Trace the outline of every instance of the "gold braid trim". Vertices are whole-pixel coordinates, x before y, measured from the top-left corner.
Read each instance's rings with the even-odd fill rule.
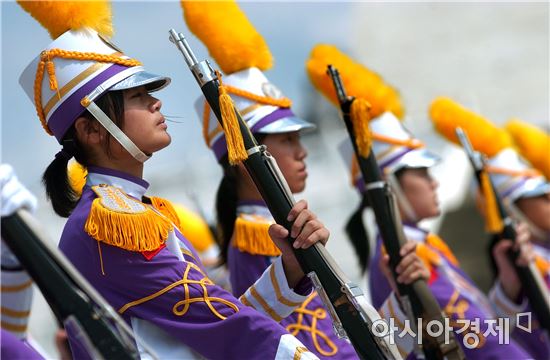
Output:
[[[421,148],[425,146],[424,143],[419,140],[415,138],[407,139],[401,140],[403,139],[398,139],[394,138],[384,135],[376,133],[372,133],[372,139],[377,141],[386,143],[396,145],[404,146],[413,149]]]
[[[316,350],[323,356],[333,356],[338,352],[338,348],[326,334],[322,331],[317,329],[317,321],[327,318],[327,311],[322,307],[313,310],[307,309],[307,305],[315,298],[317,297],[317,292],[313,292],[302,304],[302,305],[294,311],[298,314],[298,317],[296,323],[288,325],[286,328],[294,337],[301,331],[309,332],[313,341]],[[303,323],[305,315],[311,316],[311,327]],[[327,351],[322,348],[319,341],[320,337],[330,349]]]
[[[184,273],[182,280],[175,282],[155,293],[145,297],[126,304],[118,310],[118,314],[122,314],[130,308],[134,306],[137,306],[154,299],[160,296],[178,286],[183,284],[184,292],[184,299],[179,301],[173,306],[172,311],[174,315],[181,316],[185,315],[188,311],[192,303],[200,302],[204,302],[215,316],[222,320],[227,318],[217,311],[212,304],[214,302],[218,302],[223,304],[232,309],[237,313],[240,309],[235,304],[225,299],[217,297],[209,297],[207,287],[215,284],[205,275],[197,265],[187,262],[187,266]],[[201,297],[190,298],[189,284],[199,285],[203,292]],[[188,279],[189,273],[192,268],[202,274],[203,278],[199,280]]]
[[[172,222],[166,217],[158,213],[148,206],[130,197],[117,188],[104,185],[91,187],[98,196],[93,202],[84,229],[89,235],[98,241],[130,251],[152,251],[158,249],[167,239],[169,232],[173,230]]]
[[[232,245],[241,251],[249,253],[253,255],[276,256],[279,256],[281,253],[280,249],[274,244],[268,233],[268,229],[271,224],[265,221],[262,217],[260,221],[254,221],[245,219],[242,214],[236,220]],[[249,215],[244,215],[248,217]]]
[[[69,51],[56,48],[43,51],[40,56],[41,59],[38,64],[34,87],[34,97],[35,107],[43,128],[50,135],[54,135],[47,123],[42,105],[42,82],[45,69],[48,73],[50,89],[57,92],[60,97],[57,80],[55,74],[55,65],[53,61],[55,57],[66,59],[80,60],[81,61],[89,60],[106,63],[112,63],[130,67],[142,65],[140,61],[133,59],[127,59],[116,56],[87,52]]]
[[[270,105],[283,108],[290,108],[293,102],[288,98],[285,97],[281,98],[274,98],[255,94],[242,89],[237,88],[230,85],[224,84],[225,88],[227,92],[256,102],[262,104],[266,105]]]

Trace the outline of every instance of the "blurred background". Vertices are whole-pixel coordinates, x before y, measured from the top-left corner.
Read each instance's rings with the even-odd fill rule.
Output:
[[[444,215],[425,224],[429,228],[439,232],[454,251],[465,269],[485,291],[491,285],[483,224],[473,204],[470,170],[462,151],[448,144],[433,132],[428,116],[429,105],[436,96],[446,95],[502,126],[509,118],[516,117],[549,130],[549,6],[547,2],[531,3],[438,3],[242,2],[241,7],[268,44],[275,59],[275,66],[265,74],[293,101],[293,109],[299,115],[318,124],[318,130],[302,137],[310,155],[307,160],[309,176],[307,190],[296,197],[307,200],[332,233],[328,248],[345,272],[367,292],[366,282],[342,228],[360,199],[350,185],[349,172],[337,151],[337,145],[347,136],[338,112],[313,89],[306,75],[304,65],[313,46],[319,43],[333,44],[379,74],[390,84],[400,90],[406,110],[405,122],[408,128],[444,159],[433,171],[439,182]],[[168,40],[168,30],[172,27],[189,36],[189,43],[199,59],[208,58],[207,49],[186,29],[179,2],[140,2],[118,1],[113,3],[114,42],[128,55],[141,60],[149,71],[172,76],[172,84],[157,95],[163,100],[163,114],[175,117],[178,123],[168,123],[173,140],[171,146],[157,154],[146,164],[145,177],[151,184],[149,193],[168,198],[200,212],[210,221],[214,221],[213,202],[222,171],[203,142],[199,118],[192,105],[201,94],[180,54]],[[23,68],[51,41],[47,32],[14,2],[1,1],[1,160],[13,166],[20,179],[39,199],[38,217],[53,244],[57,244],[65,220],[56,216],[47,202],[40,181],[42,173],[61,146],[43,131],[31,102],[17,83]],[[30,327],[31,333],[52,357],[56,357],[53,345],[54,320],[43,298],[36,291]]]

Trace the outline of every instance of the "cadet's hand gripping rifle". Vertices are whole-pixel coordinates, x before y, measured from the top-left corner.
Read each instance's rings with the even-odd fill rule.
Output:
[[[351,283],[332,258],[321,244],[317,244],[307,249],[294,249],[297,258],[304,272],[311,277],[333,318],[335,329],[340,336],[346,335],[362,359],[388,359],[401,358],[395,346],[390,345],[387,340],[375,336],[372,330],[373,322],[380,318],[378,314],[367,301],[360,288]],[[267,151],[266,146],[259,146],[246,124],[235,110],[241,132],[248,155],[248,159],[243,162],[245,166],[261,194],[276,222],[290,231],[292,224],[286,218],[294,203],[293,197],[284,178],[278,168],[275,160]],[[219,85],[216,75],[207,60],[198,62],[182,34],[171,29],[170,34],[170,39],[182,53],[186,62],[199,85],[207,101],[220,123],[222,123],[219,102]],[[295,239],[288,238],[291,242]]]
[[[517,265],[516,260],[520,254],[516,249],[510,252],[509,257],[515,268],[524,291],[540,325],[550,336],[550,294],[540,273],[533,261],[526,267]],[[466,133],[460,128],[456,128],[455,132],[471,163],[474,170],[477,181],[480,187],[482,186],[482,174],[485,170],[485,160],[481,153],[474,151]],[[494,187],[492,182],[489,177],[490,187],[495,199],[500,217],[503,223],[503,229],[498,235],[500,239],[505,239],[516,240],[516,234],[511,217],[507,213],[503,204]]]
[[[11,215],[1,218],[1,236],[39,288],[59,321],[68,329],[74,330],[74,334],[90,354],[90,358],[101,359],[110,359],[131,360],[140,359],[140,354],[136,347],[136,340],[131,329],[107,303],[63,256],[55,249],[51,247],[41,235],[43,231],[39,227],[35,219],[25,210],[20,210]],[[140,341],[143,351],[154,359],[157,357]]]
[[[379,231],[385,247],[390,257],[390,266],[394,279],[398,278],[395,269],[401,260],[399,252],[406,240],[403,230],[401,221],[393,193],[386,181],[381,177],[376,159],[371,150],[368,157],[361,156],[357,145],[355,132],[350,115],[351,107],[356,98],[347,96],[338,71],[332,65],[328,65],[327,73],[331,76],[340,105],[346,127],[348,131],[365,185],[367,198],[374,212]],[[465,359],[463,352],[457,343],[453,332],[449,338],[449,342],[445,344],[445,335],[443,334],[436,338],[432,337],[424,330],[425,324],[433,320],[443,324],[445,317],[439,305],[424,280],[420,279],[409,285],[400,284],[396,282],[400,294],[400,301],[414,327],[420,317],[423,321],[423,329],[415,329],[423,333],[422,351],[427,359]]]

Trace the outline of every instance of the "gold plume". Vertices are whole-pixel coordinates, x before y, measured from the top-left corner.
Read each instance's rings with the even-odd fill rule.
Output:
[[[404,111],[398,91],[390,85],[386,84],[380,76],[366,67],[350,58],[333,45],[319,44],[314,47],[310,53],[310,57],[306,63],[306,68],[310,79],[314,86],[328,99],[335,105],[339,105],[331,78],[327,74],[327,65],[332,65],[338,70],[344,86],[348,95],[367,100],[371,107],[370,114],[372,118],[380,115],[385,112],[389,111],[399,118],[402,118]]]
[[[272,67],[273,60],[269,49],[264,39],[256,30],[242,11],[234,1],[215,2],[211,1],[181,1],[181,5],[184,11],[184,18],[189,28],[205,45],[209,50],[210,56],[212,56],[225,74],[229,74],[252,67],[266,70]]]
[[[535,126],[522,121],[518,119],[513,119],[508,121],[505,127],[506,131],[510,134],[521,155],[527,160],[548,179],[550,179],[550,134],[546,133],[542,130]]]
[[[19,5],[41,24],[49,33],[53,40],[69,30],[75,30],[87,27],[95,30],[102,35],[110,37],[113,33],[111,7],[110,2],[102,0],[86,1],[24,1],[18,0]]]
[[[467,109],[461,105],[446,97],[439,97],[433,101],[429,110],[430,116],[436,130],[442,135],[450,141],[459,144],[454,130],[458,127],[462,128],[469,138],[474,149],[484,154],[490,158],[505,148],[512,146],[512,141],[510,135],[483,117]]]

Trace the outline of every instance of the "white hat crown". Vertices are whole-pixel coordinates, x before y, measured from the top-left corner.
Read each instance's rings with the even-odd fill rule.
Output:
[[[488,169],[492,182],[500,196],[506,201],[513,202],[522,197],[528,197],[540,195],[550,191],[550,185],[541,174],[529,166],[529,165],[513,148],[505,148],[487,161]]]

